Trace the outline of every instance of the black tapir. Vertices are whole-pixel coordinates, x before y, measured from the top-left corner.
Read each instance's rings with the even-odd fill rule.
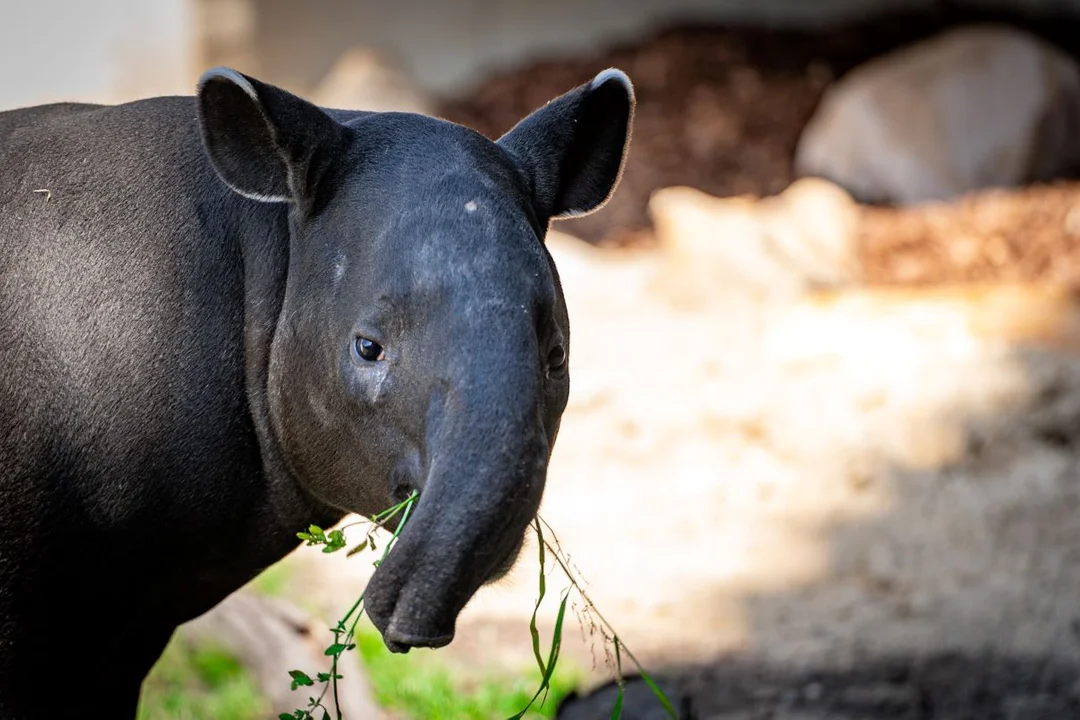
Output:
[[[162,97],[113,106],[59,104],[0,112],[0,718],[133,716],[143,679],[178,624],[200,615],[299,544],[296,534],[312,523],[331,526],[348,511],[372,515],[417,489],[421,497],[398,543],[367,586],[366,611],[393,651],[451,642],[458,614],[478,588],[510,568],[541,500],[548,461],[568,395],[568,318],[556,269],[543,243],[550,219],[594,211],[613,193],[624,163],[635,103],[631,83],[621,71],[610,69],[534,112],[496,142],[460,125],[421,115],[325,109],[231,69],[214,69],[202,76],[195,97]]]

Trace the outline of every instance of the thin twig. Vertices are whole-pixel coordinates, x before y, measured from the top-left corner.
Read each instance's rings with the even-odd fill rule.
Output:
[[[554,545],[541,535],[541,539],[563,570],[571,584],[581,596],[585,604],[600,622],[602,634],[615,643],[617,667],[616,671],[620,685],[623,681],[621,669],[620,653],[626,655],[638,669],[645,681],[672,718],[677,718],[670,701],[646,672],[642,664],[619,637],[611,624],[602,614],[583,588],[581,583],[564,560],[557,534],[548,522],[537,514],[536,518],[547,530],[547,534],[554,541]],[[604,633],[605,627],[611,634],[610,638]]]

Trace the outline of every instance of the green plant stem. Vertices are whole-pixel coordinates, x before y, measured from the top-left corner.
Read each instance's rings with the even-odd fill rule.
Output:
[[[313,720],[312,711],[321,708],[326,709],[321,702],[331,686],[337,720],[342,720],[338,689],[338,664],[342,653],[348,651],[351,647],[357,625],[363,614],[362,605],[365,593],[361,593],[353,605],[332,631],[334,635],[334,645],[343,648],[332,654],[329,683],[323,683],[322,692],[313,701],[306,712],[306,717]],[[377,528],[384,528],[384,523],[403,511],[402,517],[385,547],[379,565],[386,559],[393,545],[403,530],[419,494],[415,491],[405,500],[371,517],[369,521],[358,521],[342,527],[340,530],[367,522],[374,525],[369,534]],[[343,642],[340,635],[345,629],[345,624],[356,614]]]
[[[634,664],[650,688],[672,718],[677,720],[677,716],[669,700],[647,673],[642,664],[630,650],[621,640],[611,624],[602,614],[563,559],[560,545],[557,535],[552,527],[538,514],[535,519],[547,529],[548,534],[555,542],[554,546],[540,534],[541,540],[550,551],[574,588],[578,591],[583,600],[602,625],[611,633],[617,649],[626,655]],[[622,681],[621,666],[621,661],[617,670],[620,682]]]
[[[594,614],[603,631],[609,632],[615,647],[617,677],[619,682],[619,695],[612,713],[613,720],[621,716],[624,682],[621,659],[623,654],[630,659],[671,718],[677,720],[677,715],[668,699],[651,678],[638,660],[622,641],[611,624],[599,611],[579,580],[576,568],[572,569],[568,556],[564,559],[558,536],[548,522],[537,514],[533,526],[539,541],[540,572],[539,581],[539,594],[530,624],[534,653],[542,675],[541,686],[523,710],[513,717],[521,718],[541,695],[546,695],[560,652],[563,620],[570,589],[563,593],[550,652],[546,662],[540,652],[536,616],[546,591],[545,565],[545,548],[553,556],[570,583],[572,589],[577,591],[589,612]],[[317,698],[312,698],[307,711],[299,711],[308,720],[314,720],[313,711],[320,708],[329,713],[322,700],[332,686],[337,720],[343,720],[339,703],[338,684],[338,666],[341,655],[356,646],[353,642],[358,624],[364,613],[363,603],[366,592],[361,594],[349,610],[333,629],[334,643],[327,651],[332,656],[330,675]],[[408,520],[418,495],[415,491],[404,501],[372,517],[369,521],[373,526],[368,533],[368,537],[400,512],[403,516],[385,546],[381,559],[375,562],[376,567],[385,561]],[[340,527],[338,532],[365,522],[359,521]],[[551,539],[545,536],[543,527]]]
[[[562,557],[561,546],[554,530],[546,520],[537,515],[537,520],[544,525],[555,542],[554,546],[545,538],[541,535],[541,540],[553,556],[583,600],[603,625],[611,632],[613,637],[618,638],[613,627],[602,614],[579,582]],[[636,664],[641,665],[625,645],[619,641],[623,652]]]
[[[404,507],[402,518],[384,549],[380,564],[386,559],[391,549],[405,526],[418,494],[414,491],[405,502],[396,507]],[[350,647],[355,636],[356,628],[363,614],[363,608],[359,612],[355,611],[362,603],[365,593],[361,594],[351,610],[340,622],[340,626],[348,621],[349,616],[357,612],[343,644],[347,651]],[[341,720],[342,717],[338,700],[338,683],[337,663],[340,655],[335,653],[331,671],[331,677],[333,684],[333,694],[337,718]],[[388,515],[386,519],[392,518],[395,513]]]

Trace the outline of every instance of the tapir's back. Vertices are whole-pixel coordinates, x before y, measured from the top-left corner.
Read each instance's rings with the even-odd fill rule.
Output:
[[[201,152],[192,98],[162,98],[118,106],[54,105],[0,113],[0,374],[0,520],[25,510],[35,517],[87,518],[105,526],[149,503],[169,508],[171,488],[149,480],[222,460],[212,452],[195,452],[244,435],[242,336],[243,286],[239,242],[225,228],[236,199],[217,179]]]

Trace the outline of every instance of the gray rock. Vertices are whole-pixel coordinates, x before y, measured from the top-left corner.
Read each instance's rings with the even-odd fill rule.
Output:
[[[236,592],[207,613],[184,625],[178,631],[184,641],[194,643],[212,642],[231,654],[252,673],[262,692],[272,705],[272,718],[304,706],[309,693],[291,691],[289,671],[297,668],[311,674],[329,669],[329,660],[322,650],[333,640],[326,628],[330,625],[326,620],[312,616],[283,599],[265,597],[245,588]],[[383,714],[376,702],[370,685],[355,652],[342,654],[339,672],[343,677],[338,684],[338,697],[343,717],[356,720],[381,718]]]
[[[800,138],[795,157],[796,174],[826,177],[846,188],[859,200],[908,204],[949,198],[981,188],[1015,186],[1056,177],[1080,164],[1080,137],[1074,130],[1080,123],[1080,67],[1060,50],[1023,31],[1002,25],[986,24],[960,28],[875,59],[849,73],[830,88]]]

